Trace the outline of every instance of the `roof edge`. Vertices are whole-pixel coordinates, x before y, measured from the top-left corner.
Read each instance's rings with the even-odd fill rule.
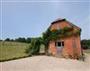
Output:
[[[59,19],[52,22],[51,24],[54,24],[60,22],[66,21],[65,17],[64,19]]]

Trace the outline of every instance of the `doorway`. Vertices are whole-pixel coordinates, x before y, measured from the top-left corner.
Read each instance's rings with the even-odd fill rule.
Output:
[[[57,51],[57,54],[60,54],[62,51],[63,46],[64,48],[64,41],[59,41],[55,42],[55,43]]]

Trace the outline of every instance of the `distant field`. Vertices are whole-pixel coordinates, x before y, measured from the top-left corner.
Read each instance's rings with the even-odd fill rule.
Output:
[[[88,50],[84,50],[83,49],[84,53],[86,53],[90,54],[90,49],[86,49]]]
[[[28,56],[25,52],[25,49],[29,47],[27,46],[30,44],[16,42],[1,42],[0,40],[0,61],[10,60],[11,59],[15,59]]]

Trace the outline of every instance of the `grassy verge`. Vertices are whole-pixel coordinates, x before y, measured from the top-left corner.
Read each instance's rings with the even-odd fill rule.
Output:
[[[0,62],[6,61],[13,60],[17,59],[22,58],[28,57],[28,54],[25,53],[25,51],[28,47],[29,44],[16,42],[0,42]]]

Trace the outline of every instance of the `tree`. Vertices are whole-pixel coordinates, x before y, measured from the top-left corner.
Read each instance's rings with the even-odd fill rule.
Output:
[[[1,42],[3,40],[1,39],[0,39]]]
[[[10,41],[10,38],[6,38],[5,41]]]
[[[89,48],[90,50],[90,40],[84,40],[86,39],[82,40],[81,41],[81,47],[84,49],[88,49]]]
[[[15,41],[20,42],[26,42],[26,39],[23,37],[24,38],[20,37],[16,39],[15,40]]]
[[[9,40],[12,41],[14,41],[14,39]]]
[[[26,53],[28,53],[30,55],[35,55],[39,54],[41,42],[41,39],[39,38],[34,38],[36,39],[32,39],[31,42],[31,43],[28,49],[26,49]]]
[[[52,32],[51,33],[50,29],[46,29],[48,30],[44,33],[43,32],[42,40],[45,47],[45,53],[48,54],[48,47],[50,39],[51,39],[50,36]]]
[[[31,43],[31,38],[27,38],[26,41],[26,43]]]

